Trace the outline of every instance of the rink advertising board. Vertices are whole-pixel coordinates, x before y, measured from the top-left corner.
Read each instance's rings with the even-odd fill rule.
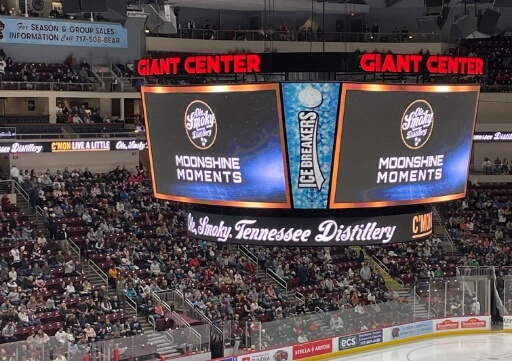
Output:
[[[246,84],[222,86],[141,87],[146,121],[150,162],[155,195],[160,198],[191,203],[249,208],[282,209],[339,209],[396,206],[444,201],[463,197],[465,193],[479,91],[479,86],[456,86],[357,84],[327,82],[319,83]]]
[[[428,320],[393,326],[381,329],[369,330],[356,333],[302,343],[291,346],[275,348],[264,351],[246,353],[241,355],[218,359],[215,361],[293,361],[297,360],[306,361],[329,357],[333,358],[363,351],[366,346],[368,351],[380,346],[395,345],[406,342],[408,338],[426,339],[447,334],[448,330],[453,334],[461,333],[486,332],[490,330],[491,316],[458,316],[448,318]],[[441,325],[450,325],[447,329]],[[454,328],[454,324],[459,325]]]
[[[299,360],[310,357],[323,355],[333,352],[333,343],[331,339],[324,339],[322,340],[308,342],[296,345],[293,346],[293,360]]]

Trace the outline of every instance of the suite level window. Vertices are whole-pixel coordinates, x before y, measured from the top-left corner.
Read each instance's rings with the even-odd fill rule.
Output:
[[[52,2],[52,10],[56,10],[62,13],[62,4],[59,2],[54,2],[56,1]]]

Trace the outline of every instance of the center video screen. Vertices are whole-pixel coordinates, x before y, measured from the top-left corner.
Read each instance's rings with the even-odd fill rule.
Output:
[[[287,172],[279,86],[275,84],[259,84],[254,85],[170,87],[142,87],[142,95],[147,127],[148,143],[155,195],[164,199],[186,202],[239,207],[272,208],[290,208],[291,202],[287,188]]]
[[[339,122],[338,126],[330,203],[330,209],[347,208],[378,207],[437,202],[464,197],[467,181],[479,92],[479,86],[429,86],[357,84],[344,84],[342,94],[343,104],[340,108]]]

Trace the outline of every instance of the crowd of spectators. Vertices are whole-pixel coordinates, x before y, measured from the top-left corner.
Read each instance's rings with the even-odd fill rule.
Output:
[[[104,123],[111,121],[103,115],[98,107],[86,108],[86,105],[76,106],[72,106],[70,110],[64,103],[59,103],[56,108],[57,120],[58,123],[81,124],[100,123]]]
[[[459,46],[457,50],[460,55],[477,56],[481,56],[487,58],[487,70],[486,91],[507,92],[512,91],[512,81],[510,77],[512,70],[512,65],[511,61],[512,57],[510,46],[512,42],[512,33],[507,32],[498,36],[486,39],[464,40]]]
[[[92,77],[90,64],[85,61],[79,62],[74,54],[69,57],[61,64],[15,62],[13,58],[7,55],[3,49],[0,49],[0,75],[1,81],[5,83],[18,82],[23,83],[21,88],[25,90],[49,90],[48,84],[45,85],[47,89],[42,88],[38,83],[51,83],[53,90],[72,90],[75,88],[67,86],[67,84],[89,84],[87,89],[82,86],[80,89],[91,90],[90,85],[94,82]]]
[[[93,261],[109,275],[111,289],[115,290],[117,298],[109,300],[114,310],[130,301],[156,325],[173,326],[167,311],[151,297],[151,293],[175,289],[181,291],[197,311],[213,321],[219,327],[232,327],[232,341],[241,340],[243,346],[262,345],[270,340],[251,334],[260,322],[276,321],[280,326],[267,329],[264,334],[274,342],[317,338],[321,325],[327,325],[332,333],[341,327],[334,314],[339,313],[344,321],[343,328],[349,330],[380,327],[375,317],[382,306],[389,310],[387,318],[382,322],[396,323],[408,315],[407,300],[399,297],[396,292],[386,288],[383,278],[371,269],[364,259],[364,255],[355,253],[347,248],[250,249],[257,255],[259,267],[268,267],[289,284],[289,288],[303,294],[303,302],[295,303],[295,297],[290,298],[283,288],[264,283],[256,274],[257,266],[241,252],[234,252],[225,245],[186,238],[185,214],[178,204],[153,199],[146,169],[129,170],[121,166],[107,174],[98,175],[86,170],[70,170],[66,168],[53,174],[15,170],[11,175],[20,181],[29,192],[32,205],[41,207],[51,236],[65,253],[69,250],[69,239],[79,246],[83,257]],[[322,313],[323,317],[300,317],[314,313]],[[104,311],[100,301],[99,312]]]
[[[14,306],[17,312],[32,309],[26,306],[32,294],[46,288],[55,269],[68,278],[56,288],[59,294],[35,299],[41,308],[53,299],[59,312],[62,303],[73,302],[71,315],[64,318],[63,330],[67,330],[70,322],[75,322],[76,328],[70,329],[76,340],[84,339],[86,324],[90,324],[96,338],[141,333],[142,329],[136,320],[119,319],[105,332],[105,322],[97,321],[99,315],[120,314],[128,303],[134,304],[158,329],[175,326],[169,311],[153,299],[152,293],[176,289],[183,293],[195,309],[221,328],[230,327],[231,342],[240,341],[243,347],[263,347],[269,344],[304,341],[319,338],[329,332],[351,332],[388,326],[406,321],[413,317],[409,299],[388,288],[381,275],[372,268],[364,253],[345,247],[321,248],[292,248],[246,247],[242,253],[225,245],[188,238],[186,234],[184,209],[182,205],[153,198],[147,170],[137,167],[129,171],[124,165],[106,174],[93,174],[87,168],[40,173],[14,168],[11,173],[29,192],[31,205],[40,207],[51,237],[47,241],[43,233],[18,220],[2,231],[18,242],[24,242],[24,248],[14,247],[7,265],[0,274],[6,281],[7,296],[15,286],[11,284],[11,273],[17,275],[16,287],[22,287],[20,293],[28,296]],[[381,261],[392,276],[421,290],[421,281],[442,282],[454,274],[456,265],[494,264],[504,259],[508,261],[509,248],[497,247],[497,240],[475,238],[476,231],[493,231],[495,239],[503,239],[512,232],[512,222],[506,219],[510,213],[509,201],[493,195],[491,190],[478,191],[473,187],[460,205],[448,204],[446,212],[453,238],[460,242],[462,255],[448,255],[441,246],[441,240],[435,237],[425,241],[366,248],[367,255]],[[109,298],[106,288],[93,290],[85,278],[79,264],[71,256],[69,240],[80,248],[81,256],[94,262],[108,275],[111,290],[115,290],[115,296]],[[478,302],[468,292],[462,305],[460,292],[448,293],[449,300],[429,296],[434,313],[449,301],[451,315],[480,313]],[[286,289],[262,282],[257,275],[257,268],[267,269],[287,285]],[[22,312],[23,322],[18,316],[15,326],[22,329],[38,321],[25,317]],[[7,199],[2,201],[1,217],[19,217],[9,212],[10,205]],[[30,275],[19,275],[18,270],[27,264],[30,259]],[[8,327],[5,336],[9,337],[10,319],[6,318],[3,327]],[[295,293],[299,295],[300,301],[296,302]],[[27,292],[27,284],[33,289]]]
[[[511,174],[512,170],[508,160],[504,156],[501,160],[499,156],[493,161],[487,157],[485,157],[482,163],[481,170],[483,174],[488,175],[499,175],[503,174],[506,175]]]
[[[180,28],[179,36],[183,38],[214,40],[237,40],[241,41],[252,40],[298,41],[347,41],[370,42],[404,42],[412,37],[405,25],[400,31],[397,26],[389,34],[381,34],[381,30],[377,22],[372,25],[365,24],[360,32],[346,32],[338,30],[326,33],[321,25],[314,28],[307,23],[301,26],[294,27],[285,22],[274,28],[268,28],[262,27],[257,30],[245,30],[239,25],[229,30],[221,30],[217,24],[211,24],[207,18],[202,25],[196,25],[194,18],[187,21],[186,27]]]

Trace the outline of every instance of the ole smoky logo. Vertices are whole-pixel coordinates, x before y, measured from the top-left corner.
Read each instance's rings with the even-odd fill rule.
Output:
[[[203,150],[209,149],[214,144],[217,137],[217,121],[216,116],[213,110],[206,102],[198,100],[194,100],[186,108],[184,119],[185,129],[190,142],[197,148]]]
[[[419,149],[427,143],[432,133],[434,124],[434,114],[432,106],[425,100],[420,99],[413,102],[407,107],[402,117],[400,130],[402,140],[407,147],[411,149]]]

